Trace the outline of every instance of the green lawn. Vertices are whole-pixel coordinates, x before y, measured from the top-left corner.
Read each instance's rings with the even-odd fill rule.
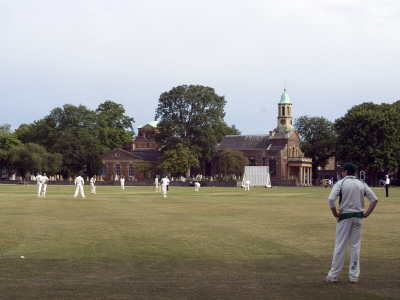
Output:
[[[0,184],[0,299],[7,299],[396,299],[400,299],[400,188],[390,187],[390,198],[385,198],[384,188],[373,189],[380,200],[376,209],[370,218],[364,220],[361,254],[361,274],[359,284],[349,284],[347,275],[348,259],[337,284],[326,284],[325,278],[330,267],[333,250],[336,220],[332,217],[327,201],[330,190],[322,187],[294,188],[252,188],[249,193],[240,188],[224,188],[202,187],[198,193],[191,187],[171,187],[166,199],[148,187],[128,187],[123,191],[117,186],[97,186],[97,195],[91,195],[89,187],[85,186],[86,199],[79,197],[73,199],[74,186],[48,186],[47,198],[36,198],[36,185],[25,186]]]

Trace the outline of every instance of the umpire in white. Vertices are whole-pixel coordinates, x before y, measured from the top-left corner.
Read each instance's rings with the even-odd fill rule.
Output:
[[[342,270],[346,254],[347,246],[349,243],[350,251],[349,279],[352,284],[358,282],[360,271],[360,265],[359,261],[362,231],[362,218],[367,218],[375,208],[378,201],[377,197],[368,186],[364,182],[359,180],[354,176],[356,172],[356,166],[352,163],[347,162],[342,167],[342,179],[334,185],[328,199],[333,215],[338,221],[336,229],[335,247],[333,255],[331,270],[330,270],[326,279],[327,282],[336,282],[338,277]],[[364,213],[364,196],[369,200],[369,205],[368,210]],[[336,208],[335,201],[339,197],[338,211]]]

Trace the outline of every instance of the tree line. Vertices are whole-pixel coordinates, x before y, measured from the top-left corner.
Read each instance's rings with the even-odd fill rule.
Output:
[[[133,126],[134,119],[125,115],[125,110],[122,105],[109,100],[99,105],[96,110],[91,110],[82,105],[76,106],[69,104],[53,109],[50,114],[41,119],[30,124],[22,124],[12,133],[9,125],[3,125],[0,136],[0,166],[9,170],[14,169],[19,175],[24,176],[28,173],[46,172],[50,174],[55,173],[60,174],[65,177],[73,176],[81,172],[85,172],[89,176],[100,174],[102,167],[100,155],[114,148],[121,148],[125,141],[131,141],[134,135]]]
[[[88,176],[101,174],[102,163],[99,155],[116,148],[121,148],[127,142],[131,142],[135,135],[133,128],[134,119],[126,115],[124,107],[108,99],[95,110],[91,110],[82,105],[76,106],[69,104],[54,109],[42,119],[29,124],[22,124],[12,133],[8,124],[0,125],[0,168],[13,169],[23,176],[27,173],[37,171],[60,174],[64,176],[73,176],[83,171]],[[161,157],[159,167],[167,169],[174,175],[183,174],[191,167],[196,168],[218,155],[221,170],[230,173],[236,173],[248,164],[248,160],[240,153],[231,150],[220,154],[217,153],[216,146],[226,135],[236,135],[241,133],[234,125],[230,126],[224,121],[226,100],[223,96],[218,96],[212,88],[198,85],[181,85],[161,94],[155,113],[155,120],[159,120],[158,131],[155,137],[161,151]],[[392,104],[375,104],[368,102],[353,107],[342,117],[332,122],[322,117],[302,116],[296,119],[294,125],[301,138],[301,148],[305,155],[313,159],[313,173],[316,177],[318,167],[325,167],[331,157],[336,156],[340,162],[351,161],[367,172],[369,179],[376,181],[377,172],[394,170],[399,166],[400,156],[399,126],[400,122],[400,100]]]
[[[9,170],[15,170],[22,177],[28,173],[46,172],[50,174],[57,173],[65,177],[74,176],[79,173],[83,173],[89,176],[101,174],[102,164],[100,156],[110,150],[123,147],[124,143],[133,141],[134,135],[133,125],[134,119],[126,115],[124,107],[108,99],[95,110],[91,110],[82,105],[76,106],[69,104],[53,109],[50,114],[41,119],[30,124],[22,124],[14,132],[10,132],[10,126],[6,124],[0,127],[0,167]],[[224,122],[225,113],[224,109],[226,102],[223,96],[218,96],[212,88],[196,85],[181,85],[161,94],[155,116],[155,120],[160,119],[156,140],[160,146],[162,156],[158,167],[168,169],[172,175],[183,174],[191,167],[199,168],[200,161],[209,161],[216,153],[216,146],[226,134],[241,134],[234,126],[229,126]],[[144,163],[140,168],[153,168],[155,167]]]
[[[316,177],[318,167],[325,168],[330,157],[337,157],[341,164],[347,161],[351,161],[361,170],[365,170],[370,184],[376,184],[379,171],[389,173],[399,167],[400,161],[400,100],[391,104],[376,104],[369,102],[354,106],[346,112],[345,116],[338,118],[333,123],[322,117],[315,117],[303,116],[296,119],[294,125],[300,135],[301,141],[301,147],[307,157],[313,158],[313,173]]]

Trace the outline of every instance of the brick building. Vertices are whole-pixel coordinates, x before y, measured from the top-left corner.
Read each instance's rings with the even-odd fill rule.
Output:
[[[292,123],[292,104],[285,89],[278,106],[277,128],[269,132],[269,135],[249,135],[233,136],[235,135],[226,136],[217,147],[218,151],[221,152],[228,149],[241,151],[250,161],[250,165],[259,166],[269,166],[270,174],[272,185],[303,186],[312,185],[312,162],[311,158],[306,158],[300,148],[300,138]],[[216,157],[213,161],[212,172],[214,175],[219,174],[218,165],[218,160]]]
[[[103,166],[102,179],[108,181],[118,180],[123,175],[128,181],[141,180],[152,180],[154,177],[154,173],[161,172],[155,168],[160,156],[160,153],[154,138],[157,128],[158,121],[153,121],[138,128],[138,134],[134,141],[125,144],[122,149],[115,149],[102,155]]]

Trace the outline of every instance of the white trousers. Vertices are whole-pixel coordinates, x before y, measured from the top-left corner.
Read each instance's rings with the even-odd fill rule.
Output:
[[[349,272],[348,274],[350,279],[358,279],[360,272],[360,261],[359,263],[362,231],[362,219],[353,217],[355,218],[345,219],[339,222],[336,229],[335,249],[334,250],[331,269],[328,274],[329,277],[337,277],[341,273],[344,263],[346,255],[347,246],[349,243],[350,253],[350,261]]]
[[[96,194],[96,190],[95,185],[94,183],[90,183],[91,190],[91,194]]]
[[[41,197],[42,185],[42,183],[37,183],[37,197]]]
[[[46,196],[47,184],[42,184],[41,195],[43,197],[45,197]]]
[[[75,198],[78,194],[79,191],[80,193],[84,199],[85,197],[83,187],[83,185],[79,184],[78,185],[77,183],[75,192],[74,196]]]
[[[165,185],[161,185],[161,189],[163,194],[163,197],[166,198],[167,196],[167,186]]]

